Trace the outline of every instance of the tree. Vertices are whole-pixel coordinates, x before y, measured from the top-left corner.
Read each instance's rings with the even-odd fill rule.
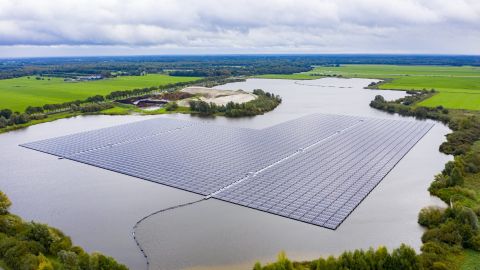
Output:
[[[427,117],[428,113],[427,109],[423,107],[418,107],[414,109],[414,113],[417,118],[423,119]]]
[[[89,97],[85,100],[88,102],[92,102],[94,103],[98,102],[102,102],[106,99],[103,96],[99,95],[94,95],[96,96]]]
[[[52,264],[48,258],[47,258],[42,254],[41,254],[37,257],[38,261],[38,270],[54,270],[54,268]],[[65,270],[67,269],[66,267]]]
[[[43,113],[44,111],[45,110],[41,107],[36,107],[28,106],[25,111],[28,114]]]
[[[171,102],[169,104],[168,102],[165,106],[165,109],[168,111],[175,111],[178,107],[178,106],[177,102]]]
[[[24,124],[29,122],[30,120],[30,119],[29,115],[25,113],[22,113],[18,115],[17,116],[15,119],[15,124]]]
[[[8,121],[4,116],[0,116],[0,128],[4,128],[7,127],[8,123]]]
[[[52,104],[45,104],[44,106],[43,104],[43,109],[46,111],[51,111],[55,109],[55,106]]]
[[[95,270],[103,270],[107,269],[112,270],[127,270],[126,266],[117,263],[113,258],[105,256],[99,253],[93,253],[90,257],[90,262],[89,260],[90,268],[88,269]]]
[[[1,110],[0,111],[0,116],[2,116],[7,119],[11,118],[9,117],[14,113],[9,109],[3,109]]]
[[[272,269],[285,270],[293,270],[293,265],[291,261],[287,258],[285,253],[286,252],[282,251],[278,254],[277,258],[277,262],[274,263],[275,267]]]
[[[3,215],[8,214],[9,207],[10,207],[12,203],[11,202],[7,196],[6,194],[1,191],[0,192],[0,215]]]
[[[391,259],[391,257],[386,247],[382,246],[383,247],[379,247],[375,252],[373,262],[374,260],[376,267],[373,269],[386,269],[386,267],[390,261]]]
[[[64,268],[62,269],[67,270],[75,270],[79,269],[79,262],[78,255],[75,253],[71,251],[60,250],[62,251],[58,252],[58,257],[60,261],[63,264]]]
[[[43,224],[32,222],[31,224],[30,222],[30,227],[26,234],[27,239],[38,242],[39,243],[46,249],[44,250],[49,250],[50,248],[51,243],[52,245],[54,239],[50,233],[48,226]]]
[[[443,222],[444,218],[444,209],[442,209],[438,207],[426,207],[421,210],[418,217],[418,223],[423,226],[430,228],[436,227]]]
[[[462,185],[464,181],[462,174],[459,168],[458,167],[454,167],[451,172],[447,180],[447,185],[449,186],[453,186]]]
[[[392,265],[391,269],[414,270],[420,269],[420,266],[419,259],[416,254],[415,250],[414,250],[410,247],[409,247],[404,244],[401,245],[401,246],[393,251],[391,256],[392,260]]]
[[[442,174],[446,175],[450,175],[450,174],[455,166],[455,162],[453,161],[448,161],[445,165],[444,169],[442,170]]]
[[[478,231],[479,229],[479,223],[478,218],[474,211],[470,208],[466,207],[462,207],[462,208],[458,214],[458,219],[460,219],[461,223],[469,225],[473,231]]]
[[[374,101],[384,103],[385,101],[384,97],[381,95],[376,95],[374,99]]]
[[[336,270],[337,268],[337,263],[334,257],[333,256],[329,256],[326,261],[325,266],[325,270]],[[320,270],[319,268],[318,270]],[[321,270],[323,270],[322,268]]]

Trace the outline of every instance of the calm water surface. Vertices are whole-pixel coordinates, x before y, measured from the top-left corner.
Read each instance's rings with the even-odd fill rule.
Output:
[[[151,217],[141,224],[136,233],[150,258],[152,269],[216,268],[249,269],[256,260],[272,261],[280,250],[285,250],[292,259],[313,259],[320,255],[335,254],[347,249],[384,245],[394,247],[403,242],[419,248],[422,230],[416,223],[417,212],[426,205],[439,204],[439,200],[428,195],[427,188],[432,178],[451,157],[438,153],[438,147],[444,140],[444,135],[449,132],[448,128],[438,123],[390,173],[338,229],[334,231],[219,201],[213,199]],[[133,269],[145,269],[145,262],[131,237],[132,227],[138,219],[156,210],[186,202],[197,200],[200,196],[105,170],[18,147],[21,143],[152,118],[143,116],[85,116],[55,121],[0,135],[0,150],[5,158],[0,167],[0,188],[8,194],[14,203],[12,210],[26,219],[44,222],[60,228],[72,237],[75,243],[84,247],[89,251],[97,250],[113,256]],[[401,118],[371,109],[368,105],[375,95],[381,94],[388,99],[395,99],[403,96],[405,92],[366,90],[362,88],[373,80],[329,78],[309,81],[250,79],[245,82],[233,83],[217,87],[223,89],[238,89],[251,90],[259,88],[281,95],[284,101],[277,109],[262,116],[238,119],[192,117],[188,115],[176,115],[162,116],[197,121],[211,121],[217,124],[251,128],[263,128],[315,112],[388,118]]]

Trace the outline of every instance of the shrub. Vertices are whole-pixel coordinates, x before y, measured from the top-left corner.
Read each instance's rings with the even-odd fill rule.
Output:
[[[80,112],[85,113],[99,112],[100,111],[112,108],[114,107],[113,104],[109,103],[93,103],[91,104],[86,104],[79,107]]]
[[[448,178],[447,179],[447,186],[452,186],[463,185],[464,181],[464,179],[462,175],[462,173],[459,168],[455,167],[451,170],[451,171]]]
[[[410,247],[409,247],[404,244],[403,244],[398,248],[394,250],[393,251],[391,257],[391,268],[389,269],[394,269],[415,270],[420,269],[420,263],[415,251]]]
[[[472,230],[477,231],[479,230],[479,224],[477,216],[474,211],[470,208],[466,207],[462,207],[458,214],[457,213],[457,218],[461,223],[469,225],[472,229]]]
[[[99,253],[94,253],[90,256],[89,265],[91,270],[102,270],[106,269],[113,270],[127,270],[128,268],[123,265],[119,264],[112,258]]]
[[[177,102],[169,102],[171,103],[167,103],[165,106],[165,109],[168,111],[176,111],[174,110],[178,109],[178,105]]]
[[[41,107],[36,107],[28,106],[25,111],[28,114],[30,114],[43,113],[44,111],[45,110]]]
[[[13,235],[20,232],[24,227],[22,220],[17,216],[9,214],[5,214],[7,215],[0,215],[0,232],[9,235]]]
[[[13,113],[10,109],[4,109],[0,110],[0,116],[4,117],[5,119],[9,119]]]
[[[469,244],[471,248],[477,251],[480,251],[480,234],[478,234],[474,236],[470,239]]]
[[[438,207],[426,207],[428,208],[423,208],[420,212],[418,218],[418,223],[423,226],[430,228],[436,227],[443,222],[444,218],[444,214],[445,210]]]
[[[78,255],[75,253],[71,251],[61,250],[58,254],[59,261],[63,264],[64,268],[64,270],[74,270],[78,269],[79,262]]]
[[[0,116],[0,128],[4,128],[7,127],[8,123],[8,121],[4,116]]]
[[[441,226],[436,228],[430,229],[425,232],[422,237],[422,242],[424,243],[432,241],[435,242],[440,242],[445,243],[451,245],[462,245],[462,237],[460,234],[456,223],[450,220],[449,222],[441,224]]]
[[[426,242],[421,248],[420,263],[424,269],[434,269],[434,265],[440,263],[450,267],[446,269],[451,269],[455,263],[451,258],[450,254],[454,254],[458,253],[458,249],[453,248],[443,243],[435,242]]]
[[[45,249],[45,250],[49,250],[50,249],[50,245],[52,244],[54,240],[47,225],[42,224],[33,222],[29,223],[29,228],[26,233],[26,238],[29,240],[35,241],[41,244]]]
[[[8,214],[8,211],[12,203],[6,195],[6,194],[1,191],[0,192],[0,215],[3,215]]]

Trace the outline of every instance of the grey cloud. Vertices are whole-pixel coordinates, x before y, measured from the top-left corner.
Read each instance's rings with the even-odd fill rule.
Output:
[[[131,51],[124,48],[136,48],[140,51],[201,51],[230,50],[234,53],[238,51],[347,52],[480,53],[480,47],[470,43],[478,41],[480,26],[480,2],[476,0],[315,0],[202,0],[138,0],[134,1],[118,0],[0,0],[0,56],[12,47],[33,46],[64,48],[71,46],[86,46],[90,48],[117,47],[119,51]]]

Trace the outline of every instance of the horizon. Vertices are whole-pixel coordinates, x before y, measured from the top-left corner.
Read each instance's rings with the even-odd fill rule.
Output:
[[[251,56],[256,57],[265,56],[269,57],[270,56],[304,56],[309,57],[320,56],[399,56],[430,57],[480,57],[480,54],[444,54],[436,53],[438,54],[418,53],[297,53],[293,52],[291,53],[206,53],[190,54],[186,53],[168,54],[132,54],[98,55],[70,55],[48,56],[31,56],[9,57],[0,57],[0,60],[32,59],[46,59],[91,58],[119,58],[126,57],[124,58],[149,57],[213,57],[228,56],[232,57],[237,56]]]

